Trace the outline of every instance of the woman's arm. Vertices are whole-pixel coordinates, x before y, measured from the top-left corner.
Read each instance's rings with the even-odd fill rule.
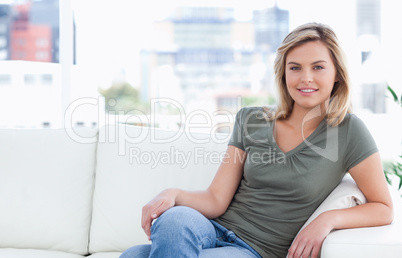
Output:
[[[142,227],[150,239],[150,229],[153,220],[159,217],[165,211],[174,206],[187,206],[195,209],[208,218],[214,218],[223,214],[229,205],[238,187],[243,174],[243,170],[246,153],[242,150],[233,146],[228,146],[225,156],[210,186],[204,191],[186,191],[178,189],[167,189],[163,191],[142,208]]]
[[[338,214],[334,211],[334,218],[333,225],[334,229],[362,227],[379,226],[390,224],[393,219],[393,205],[386,180],[384,174],[379,153],[375,153],[354,167],[349,171],[356,183],[367,199],[367,203],[346,210],[342,213]]]
[[[391,223],[393,219],[393,208],[392,201],[385,178],[383,171],[380,156],[376,153],[370,156],[348,171],[354,179],[357,185],[367,199],[367,203],[346,209],[334,210],[328,211],[321,214],[304,229],[300,233],[296,238],[289,251],[288,258],[298,257],[309,257],[310,253],[312,257],[317,257],[323,242],[332,229],[340,229],[386,225]]]

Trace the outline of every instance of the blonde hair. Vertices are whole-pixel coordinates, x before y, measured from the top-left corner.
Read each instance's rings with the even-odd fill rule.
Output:
[[[307,42],[316,41],[320,41],[326,45],[330,53],[331,57],[336,69],[336,81],[330,96],[330,100],[326,110],[327,116],[327,124],[333,126],[339,125],[343,120],[346,114],[352,111],[349,99],[349,90],[350,84],[344,56],[336,35],[332,29],[327,25],[316,23],[308,23],[298,27],[287,35],[278,49],[274,65],[275,79],[279,92],[279,103],[275,112],[273,113],[267,108],[264,110],[268,112],[268,120],[281,119],[286,119],[292,111],[294,101],[288,92],[285,77],[285,65],[287,55],[291,50]]]

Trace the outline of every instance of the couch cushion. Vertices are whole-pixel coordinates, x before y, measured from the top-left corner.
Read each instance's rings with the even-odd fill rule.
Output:
[[[213,134],[211,140],[211,134],[207,134],[160,130],[143,127],[125,126],[108,126],[101,129],[99,135],[99,143],[97,151],[97,170],[92,223],[90,238],[90,253],[101,252],[123,251],[132,245],[148,243],[147,238],[141,227],[141,208],[158,193],[165,188],[172,187],[195,190],[206,189],[215,174],[227,147],[228,135]]]
[[[84,258],[84,256],[76,254],[67,253],[55,251],[40,250],[26,249],[18,249],[7,248],[3,249],[0,249],[0,257],[9,258]],[[119,256],[115,256],[116,258]]]
[[[102,253],[97,253],[87,256],[87,258],[119,258],[122,253],[120,252],[104,252]]]
[[[15,248],[47,249],[78,254],[87,254],[94,176],[96,141],[96,130],[81,128],[74,131],[68,130],[69,134],[63,129],[49,129],[45,130],[25,129],[0,129],[0,229],[0,247]],[[92,138],[92,143],[82,143],[87,141]]]

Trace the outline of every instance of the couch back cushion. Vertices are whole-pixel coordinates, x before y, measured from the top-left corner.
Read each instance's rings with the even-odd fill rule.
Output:
[[[93,191],[95,164],[96,138],[97,131],[90,129],[83,128],[75,130],[51,129],[0,129],[0,248],[48,249],[79,254],[88,254],[88,242],[91,214],[91,204]]]
[[[146,236],[141,227],[141,210],[143,206],[162,190],[169,187],[176,187],[189,190],[202,190],[207,188],[218,168],[225,152],[229,138],[227,134],[206,133],[208,134],[186,132],[178,130],[170,131],[143,127],[121,126],[108,126],[101,129],[99,135],[99,142],[97,152],[97,166],[92,223],[90,238],[90,253],[97,252],[123,251],[129,247],[138,244],[149,243]]]

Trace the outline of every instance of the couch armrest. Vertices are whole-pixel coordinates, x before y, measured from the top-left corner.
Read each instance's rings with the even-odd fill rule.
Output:
[[[330,233],[324,242],[321,251],[321,258],[348,258],[363,257],[367,258],[390,257],[399,257],[402,253],[402,225],[400,222],[400,217],[398,221],[390,225],[380,227],[364,228],[337,230]]]
[[[363,257],[367,258],[390,257],[399,257],[402,253],[402,200],[399,193],[393,188],[389,187],[394,206],[394,220],[392,224],[379,227],[371,227],[351,229],[337,230],[332,231],[327,237],[324,242],[321,251],[321,258],[350,258]],[[320,214],[325,211],[329,210],[347,208],[362,204],[366,202],[365,197],[359,189],[350,175],[347,173],[341,182],[322,203],[307,221],[301,230],[305,227]]]
[[[363,257],[367,258],[390,257],[400,257],[402,253],[402,200],[398,192],[394,189],[390,187],[390,191],[393,199],[394,209],[394,220],[392,224],[379,227],[372,227],[351,229],[337,230],[330,233],[324,242],[321,251],[321,258],[348,258]]]

